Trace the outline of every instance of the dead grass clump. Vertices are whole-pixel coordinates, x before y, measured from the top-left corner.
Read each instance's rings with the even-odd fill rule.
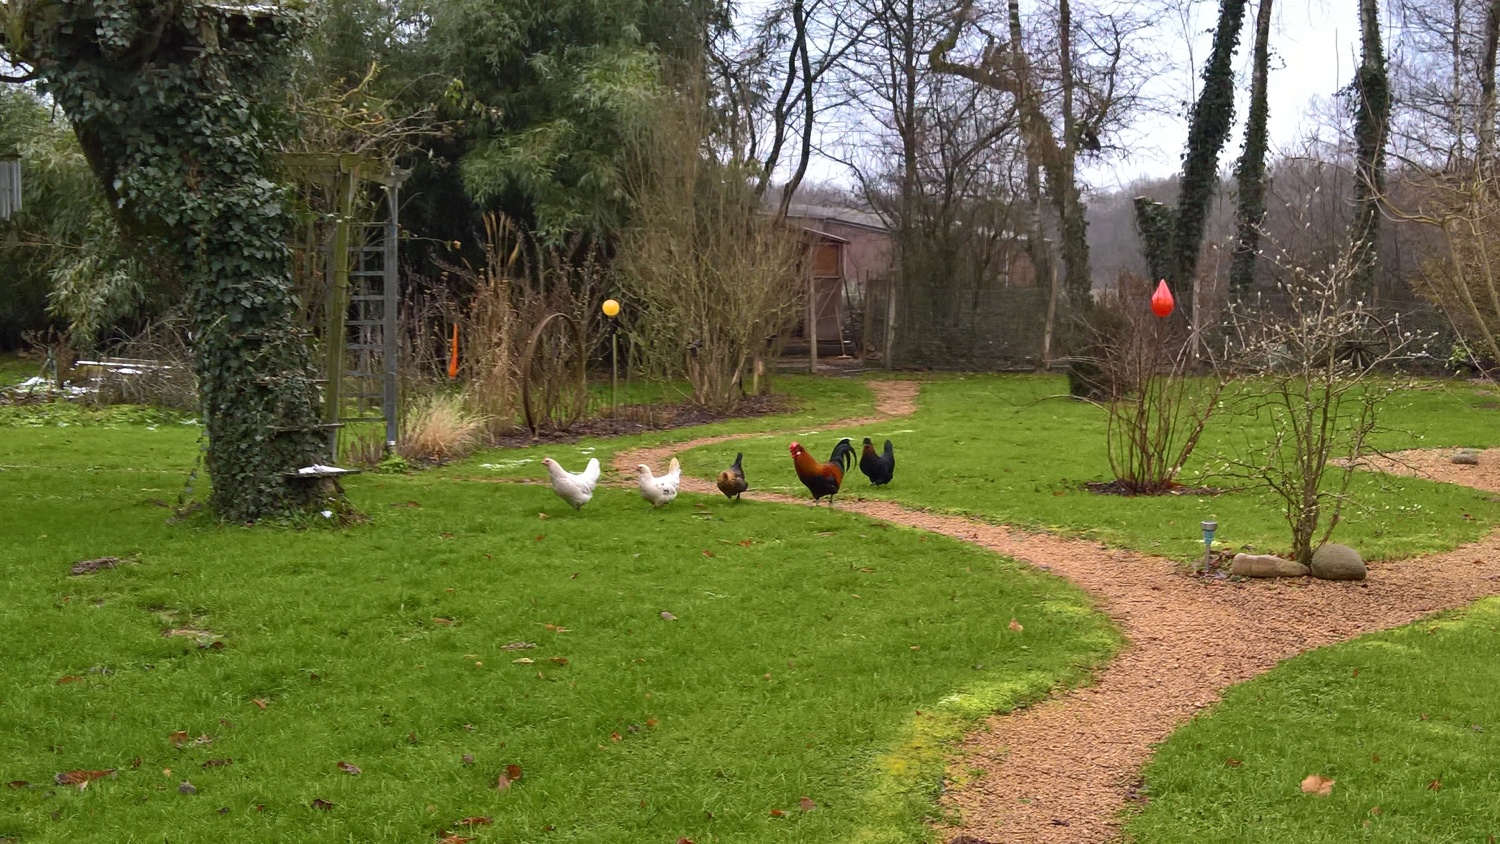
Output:
[[[402,435],[399,440],[398,451],[402,457],[410,461],[429,463],[453,460],[467,455],[481,444],[486,419],[469,409],[465,396],[460,393],[434,393],[416,399],[404,414]]]

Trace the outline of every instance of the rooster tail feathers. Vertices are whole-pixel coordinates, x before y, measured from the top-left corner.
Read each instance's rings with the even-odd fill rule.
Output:
[[[582,474],[582,479],[585,484],[591,485],[597,482],[601,473],[601,467],[597,458],[591,458]]]
[[[679,460],[674,456],[670,461],[668,469],[668,474],[680,474],[680,465]]]
[[[855,453],[850,438],[846,437],[841,439],[835,447],[828,462],[837,464],[846,472],[855,460]]]
[[[894,465],[894,460],[893,445],[891,440],[887,439],[884,444],[883,455],[888,460]]]
[[[742,461],[743,453],[736,453],[736,457],[730,468],[732,471],[743,474]]]

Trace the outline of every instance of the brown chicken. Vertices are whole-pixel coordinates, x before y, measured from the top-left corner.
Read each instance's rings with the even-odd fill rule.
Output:
[[[738,501],[741,494],[749,488],[742,466],[742,453],[737,453],[736,459],[728,469],[720,472],[717,477],[716,482],[717,488],[730,499]]]
[[[815,502],[826,496],[832,505],[834,495],[839,492],[845,472],[849,469],[855,458],[855,452],[848,437],[839,440],[828,462],[819,463],[797,442],[792,442],[789,448],[798,477],[813,495]]]

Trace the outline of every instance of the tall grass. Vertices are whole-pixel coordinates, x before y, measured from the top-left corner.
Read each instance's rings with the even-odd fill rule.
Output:
[[[402,429],[397,448],[398,453],[407,460],[425,463],[444,462],[466,456],[482,443],[485,419],[471,410],[471,400],[463,393],[431,393],[413,400],[402,420]]]

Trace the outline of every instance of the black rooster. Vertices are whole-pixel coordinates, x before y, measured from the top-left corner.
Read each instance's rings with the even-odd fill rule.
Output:
[[[859,464],[860,471],[868,477],[872,485],[883,485],[889,483],[893,477],[895,462],[892,442],[888,439],[885,441],[883,454],[876,454],[871,439],[867,437],[863,441],[863,449]]]

